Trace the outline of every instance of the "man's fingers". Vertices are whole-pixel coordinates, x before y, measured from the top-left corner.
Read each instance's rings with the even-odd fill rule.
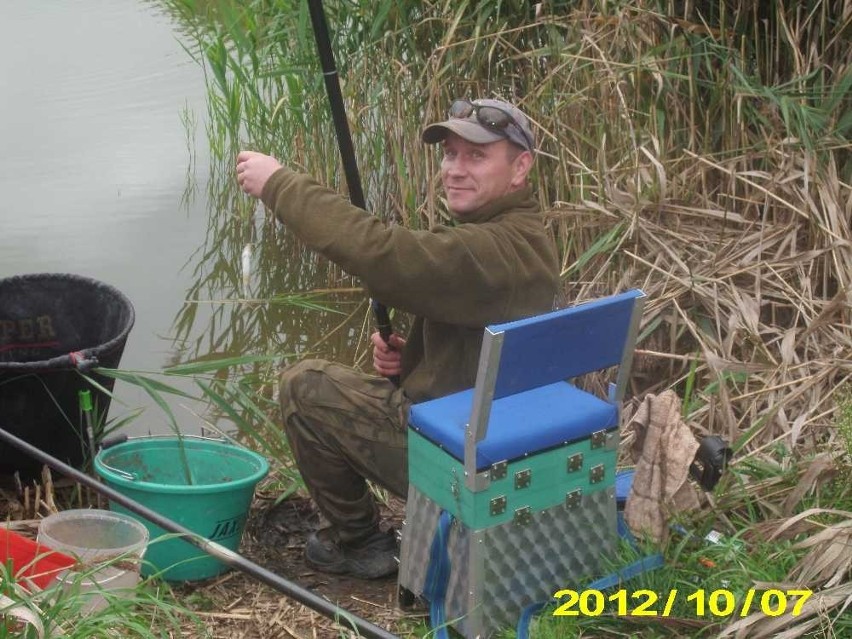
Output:
[[[384,352],[386,352],[390,350],[387,344],[378,332],[374,332],[371,336],[371,340],[375,349]]]
[[[382,362],[396,362],[400,360],[400,353],[397,351],[389,349],[382,350],[376,349],[374,352],[374,360]]]
[[[405,344],[405,340],[395,333],[391,334],[387,343],[378,332],[374,332],[371,336],[371,340],[374,346],[384,352],[401,350]]]
[[[257,152],[244,150],[238,153],[237,160],[238,163],[246,161],[253,157],[261,154]]]
[[[395,334],[392,334],[390,338],[390,344],[386,343],[378,332],[374,332],[371,336],[371,340],[374,346],[373,353],[373,365],[375,369],[380,375],[385,376],[398,375],[401,371],[401,355],[400,350],[405,341]]]

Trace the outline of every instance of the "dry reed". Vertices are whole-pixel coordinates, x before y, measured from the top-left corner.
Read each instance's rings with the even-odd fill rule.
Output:
[[[850,0],[620,1],[450,3],[383,3],[376,14],[364,3],[328,3],[331,24],[340,28],[335,44],[368,200],[382,217],[427,229],[446,218],[438,183],[437,158],[413,142],[422,123],[440,116],[452,97],[496,95],[516,102],[534,118],[541,151],[535,178],[539,196],[549,207],[548,222],[560,249],[566,298],[573,302],[639,285],[648,295],[632,389],[635,398],[672,387],[682,395],[695,432],[723,435],[734,447],[733,476],[716,506],[722,519],[744,502],[755,503],[759,516],[750,533],[772,536],[813,534],[797,547],[804,557],[788,577],[823,591],[807,616],[776,636],[797,637],[852,603],[849,586],[850,492],[841,488],[828,522],[803,505],[849,471],[852,430],[838,429],[838,396],[852,381],[852,149],[852,49],[849,45],[852,7]],[[211,109],[229,140],[220,146],[224,162],[245,139],[343,189],[310,41],[298,3],[264,1],[230,12],[210,3],[212,31],[198,31],[199,53],[216,82]],[[780,632],[775,620],[748,618],[731,625],[725,634],[757,636]]]

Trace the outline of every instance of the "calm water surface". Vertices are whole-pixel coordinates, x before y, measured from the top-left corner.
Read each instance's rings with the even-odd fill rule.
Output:
[[[190,268],[183,268],[203,240],[207,224],[206,183],[209,171],[204,134],[205,90],[202,72],[181,47],[171,21],[151,5],[134,0],[3,0],[0,8],[0,277],[35,272],[67,272],[88,276],[114,285],[133,301],[137,318],[122,360],[122,368],[157,371],[172,359],[171,327],[193,278]],[[168,429],[157,408],[133,428],[159,433]],[[130,407],[151,404],[138,390],[118,385],[116,391]],[[188,185],[194,185],[197,196],[185,204],[183,200]],[[184,116],[191,112],[198,124],[185,127]]]
[[[270,353],[292,359],[309,353],[353,364],[365,355],[369,329],[365,298],[351,278],[311,255],[236,189],[231,160],[212,167],[204,117],[207,112],[203,71],[182,48],[176,26],[153,3],[136,0],[2,0],[0,8],[0,277],[37,272],[69,272],[108,282],[126,294],[134,304],[136,316],[120,368],[150,372],[178,362]],[[170,432],[167,415],[138,388],[118,382],[110,416],[114,418],[142,406],[146,413],[127,428],[129,435]],[[170,402],[184,432],[202,431],[201,405],[177,400]],[[288,297],[317,289],[337,291],[318,300],[328,311],[287,302]],[[241,272],[241,256],[248,244],[252,254],[251,278],[247,283]],[[195,385],[169,382],[197,394]],[[244,297],[264,301],[244,303]]]

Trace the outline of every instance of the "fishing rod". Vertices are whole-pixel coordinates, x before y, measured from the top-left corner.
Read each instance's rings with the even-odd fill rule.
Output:
[[[309,9],[319,56],[337,137],[339,149],[350,194],[350,200],[355,206],[366,210],[366,204],[356,158],[347,119],[337,70],[328,30],[326,18],[321,0],[308,0]],[[383,340],[388,344],[393,330],[387,307],[375,300],[371,300],[371,305],[379,333]],[[398,387],[400,383],[399,375],[388,377]]]
[[[362,636],[377,639],[398,639],[395,635],[335,605],[314,593],[291,582],[221,545],[211,541],[154,511],[37,448],[0,427],[0,440],[15,447],[60,473],[69,477],[153,523],[166,531],[177,534],[183,539],[232,568],[239,570],[297,601],[339,623],[346,622]]]

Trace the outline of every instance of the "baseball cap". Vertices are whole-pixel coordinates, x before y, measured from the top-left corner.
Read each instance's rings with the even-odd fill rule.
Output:
[[[432,144],[443,141],[450,131],[469,141],[478,144],[485,144],[505,139],[530,152],[534,151],[534,137],[528,118],[516,107],[502,100],[490,99],[456,100],[451,107],[450,116],[447,120],[428,125],[422,132],[421,138],[425,143]]]

